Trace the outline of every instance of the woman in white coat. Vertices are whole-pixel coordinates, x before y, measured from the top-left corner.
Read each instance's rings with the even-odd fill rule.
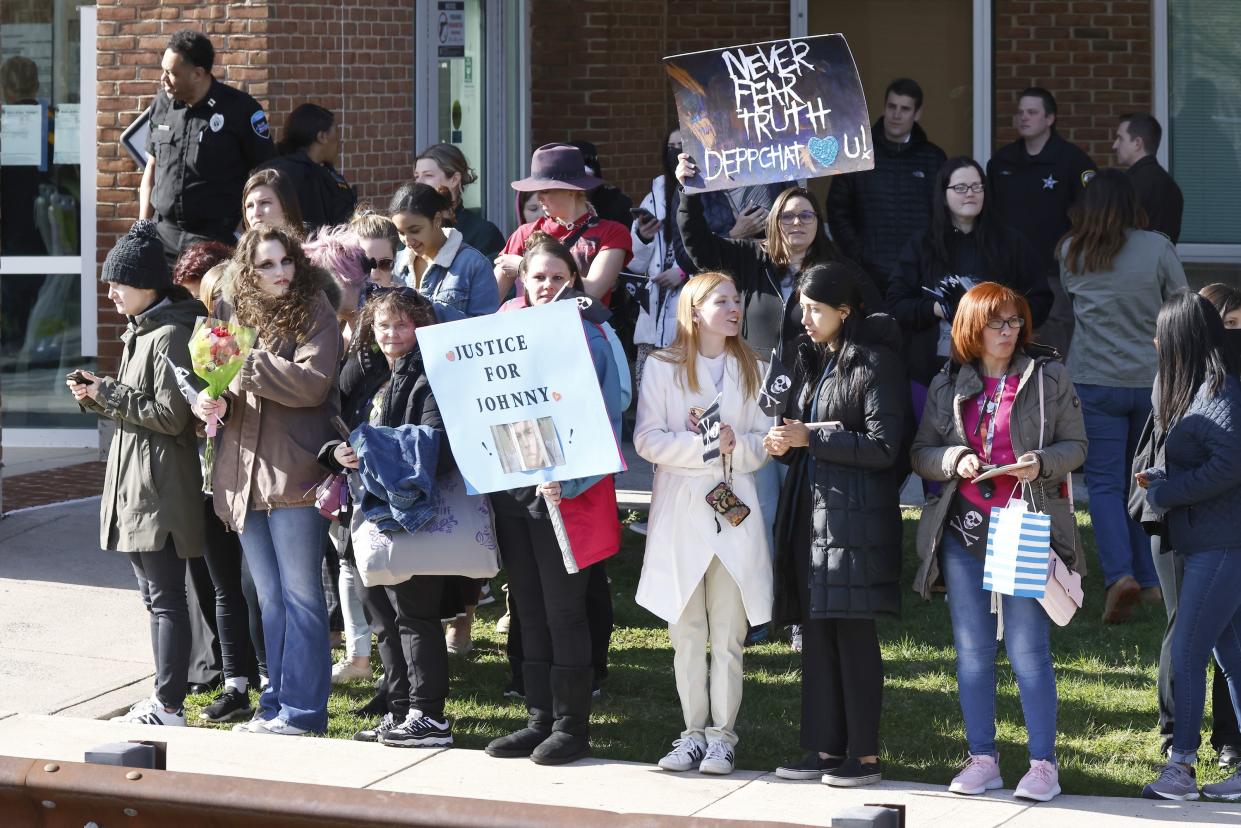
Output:
[[[677,305],[677,337],[671,348],[653,353],[640,392],[634,443],[639,455],[656,465],[643,570],[636,597],[638,603],[669,622],[677,687],[686,728],[659,764],[664,770],[726,774],[733,771],[737,739],[735,724],[742,696],[742,658],[747,627],[770,621],[773,581],[766,533],[753,474],[767,461],[762,442],[769,424],[757,403],[763,366],[739,337],[742,305],[734,282],[722,273],[704,273],[686,282]],[[697,430],[697,418],[719,394],[720,398],[719,457],[704,463],[704,443]],[[754,512],[735,525],[712,508],[706,497],[723,482]],[[706,650],[711,641],[710,673],[708,677]]]

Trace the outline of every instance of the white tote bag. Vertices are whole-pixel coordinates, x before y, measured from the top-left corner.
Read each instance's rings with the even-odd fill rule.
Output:
[[[460,472],[454,471],[437,479],[434,494],[434,517],[417,532],[382,532],[363,516],[360,508],[361,492],[355,475],[349,475],[355,503],[351,527],[354,556],[363,583],[367,586],[393,585],[401,583],[416,575],[445,575],[484,579],[494,577],[500,569],[500,563],[489,499],[484,495],[469,495]]]

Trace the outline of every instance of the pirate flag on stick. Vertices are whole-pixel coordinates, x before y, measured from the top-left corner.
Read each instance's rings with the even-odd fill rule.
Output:
[[[708,464],[720,458],[720,437],[721,421],[720,406],[722,394],[718,394],[710,405],[700,416],[698,422],[698,431],[702,438],[703,444],[703,462]]]
[[[759,406],[766,415],[774,418],[777,425],[787,409],[788,399],[792,385],[792,381],[787,370],[773,349],[767,371],[764,377],[758,401]]]

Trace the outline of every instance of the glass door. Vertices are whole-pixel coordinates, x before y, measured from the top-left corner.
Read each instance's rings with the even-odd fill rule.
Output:
[[[0,112],[0,384],[3,388],[5,443],[21,437],[14,429],[88,429],[94,435],[96,417],[84,415],[65,393],[63,374],[76,367],[93,367],[97,356],[95,254],[95,11],[92,0],[51,0],[44,4],[6,4],[0,8],[0,86],[4,90]],[[64,446],[66,436],[43,438]]]

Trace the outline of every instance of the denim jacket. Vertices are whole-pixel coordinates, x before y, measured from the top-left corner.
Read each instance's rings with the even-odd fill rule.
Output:
[[[376,426],[363,423],[354,430],[348,442],[354,447],[359,463],[358,474],[365,490],[359,506],[366,518],[382,531],[417,531],[435,516],[433,497],[441,431],[428,426],[405,425],[395,428]]]
[[[500,303],[492,263],[478,251],[464,242],[461,233],[454,228],[445,228],[445,242],[422,278],[421,283],[416,286],[408,248],[398,254],[396,262],[396,278],[432,300],[452,307],[471,317],[495,313]]]

